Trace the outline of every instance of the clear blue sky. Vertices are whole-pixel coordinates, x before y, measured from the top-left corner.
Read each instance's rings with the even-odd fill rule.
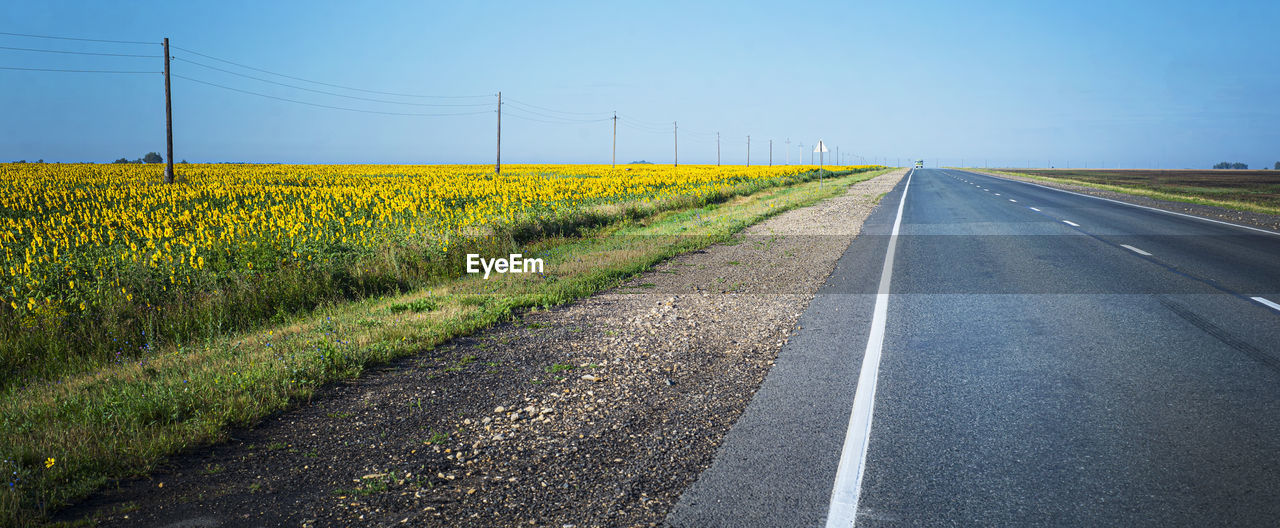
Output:
[[[766,164],[772,138],[775,162],[785,161],[784,140],[791,138],[793,160],[820,138],[845,153],[890,160],[922,157],[950,164],[1113,166],[1206,167],[1225,160],[1270,167],[1280,156],[1280,1],[888,2],[583,2],[270,2],[170,2],[16,1],[0,4],[0,32],[158,42],[167,35],[175,46],[278,73],[377,91],[443,95],[502,94],[511,101],[586,115],[535,112],[577,119],[620,114],[618,161],[671,162],[670,121],[680,121],[680,159],[687,163],[715,162],[714,132],[721,131],[724,163],[743,163],[750,134],[752,163]],[[374,115],[298,105],[174,79],[175,158],[197,161],[492,163],[495,115],[432,117]],[[88,74],[0,70],[0,160],[105,161],[164,150],[163,84],[160,75]],[[504,162],[609,162],[611,122],[541,123],[513,103],[503,107]],[[276,86],[174,60],[173,73],[263,94],[334,106],[394,112],[492,111],[492,107],[417,107],[348,99]],[[0,50],[0,67],[161,70],[160,58],[103,57]],[[159,55],[159,47],[0,36],[0,46]],[[371,99],[452,104],[493,103],[493,98],[431,100],[347,91],[244,70],[174,49],[171,55],[281,82]]]

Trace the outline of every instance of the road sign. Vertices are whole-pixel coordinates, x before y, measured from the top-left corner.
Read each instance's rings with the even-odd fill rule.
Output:
[[[825,153],[829,152],[822,140],[819,140],[812,153]]]

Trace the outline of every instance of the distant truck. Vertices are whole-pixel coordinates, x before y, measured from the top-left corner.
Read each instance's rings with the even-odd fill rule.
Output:
[[[915,168],[923,168],[924,166],[924,161],[922,160],[916,160],[915,163]]]

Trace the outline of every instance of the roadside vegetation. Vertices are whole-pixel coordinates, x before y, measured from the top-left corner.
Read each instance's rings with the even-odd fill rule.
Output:
[[[581,208],[582,213],[519,218],[472,236],[449,239],[458,257],[444,257],[420,282],[388,280],[382,286],[343,292],[342,296],[320,296],[288,307],[242,313],[237,325],[224,320],[204,331],[149,342],[151,346],[135,347],[115,361],[46,370],[0,388],[0,470],[9,482],[0,494],[0,525],[20,525],[38,521],[51,511],[115,479],[145,474],[168,454],[221,440],[230,427],[247,426],[314,394],[323,384],[359,375],[366,366],[430,349],[446,341],[507,319],[520,310],[549,308],[600,291],[673,255],[729,239],[735,232],[777,213],[842,193],[849,185],[884,172],[871,166],[836,173],[813,171],[719,183],[696,192],[657,195],[649,193]],[[497,255],[516,252],[545,260],[546,274],[496,275],[487,280],[459,274],[466,251]],[[394,260],[403,270],[422,265],[418,253],[400,253]],[[295,286],[311,281],[334,288],[334,278],[298,276],[290,279]],[[252,283],[261,288],[294,272],[282,265],[283,274],[261,277]],[[388,262],[386,253],[372,253],[381,262]],[[60,359],[75,362],[79,356],[68,354]],[[266,316],[257,323],[247,322],[254,316]]]
[[[160,183],[163,166],[147,164],[31,164],[0,167],[0,388],[134,361],[176,344],[277,323],[321,304],[415,290],[461,274],[466,253],[481,253],[491,257],[545,236],[565,236],[661,208],[679,208],[714,203],[739,186],[786,184],[806,178],[807,167],[669,166],[513,165],[497,176],[490,166],[319,165],[186,165],[173,185]]]
[[[1280,215],[1280,172],[1264,170],[1239,171],[1151,170],[1100,170],[1056,169],[1052,170],[984,171],[989,173],[1015,175],[1043,181],[1072,184],[1163,200],[1208,205],[1249,212]]]

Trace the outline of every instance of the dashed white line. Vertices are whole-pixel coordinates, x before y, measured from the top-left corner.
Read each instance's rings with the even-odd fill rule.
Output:
[[[831,497],[826,524],[828,528],[854,526],[868,451],[880,359],[884,341],[891,279],[895,252],[907,194],[912,179],[909,172],[887,248],[874,309],[869,336],[863,358],[845,440],[843,446]]]
[[[995,193],[995,196],[999,196],[1002,194],[998,193]]]
[[[1280,304],[1278,304],[1262,297],[1258,297],[1254,296],[1256,297],[1251,297],[1251,299],[1278,311],[1280,311]]]
[[[1172,211],[1106,198],[1054,188],[1034,183],[988,175],[1001,180],[1033,186],[1052,191],[1065,193],[1087,198],[1100,200],[1110,202],[1121,205],[1145,209],[1156,212],[1179,216],[1202,221],[1215,223],[1268,234],[1273,235],[1280,236],[1280,232],[1232,223],[1219,220]]]
[[[1009,199],[1009,201],[1013,203],[1017,203],[1018,202],[1014,199]]]
[[[1063,222],[1071,226],[1075,227],[1079,227],[1079,224],[1077,224],[1073,222],[1067,220],[1063,220]]]
[[[1037,208],[1033,207],[1028,208],[1030,209],[1037,212],[1041,212],[1041,210]]]
[[[1152,254],[1136,247],[1125,244],[1121,244],[1121,246],[1134,252],[1144,256],[1151,256]]]

